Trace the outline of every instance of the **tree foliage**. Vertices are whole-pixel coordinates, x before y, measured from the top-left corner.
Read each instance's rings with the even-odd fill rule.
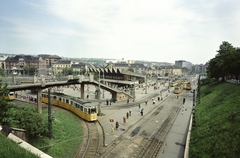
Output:
[[[68,67],[64,67],[66,68],[63,68],[62,73],[64,76],[69,75],[73,75],[73,68]]]
[[[34,66],[24,66],[23,71],[25,75],[34,75],[37,70],[38,69]]]
[[[47,134],[47,121],[42,118],[42,115],[36,112],[38,111],[35,108],[27,106],[16,106],[14,112],[14,120],[16,120],[17,124],[15,125],[19,128],[25,129],[30,137],[30,138],[35,137],[39,135],[42,135]]]
[[[233,47],[231,44],[225,41],[223,41],[221,45],[220,44],[218,52],[215,57],[216,58],[212,58],[209,62],[209,65],[207,69],[207,73],[208,77],[217,79],[217,80],[221,77],[224,82],[225,77],[231,75],[235,75],[236,79],[239,74],[240,76],[240,69],[239,71],[240,63],[240,49],[238,48]]]
[[[26,130],[30,137],[34,137],[38,135],[42,135],[46,133],[47,127],[47,121],[44,121],[44,119],[41,114],[37,113],[37,110],[33,108],[25,106],[15,106],[8,101],[5,97],[3,97],[8,95],[9,91],[7,88],[7,84],[3,84],[1,80],[0,81],[0,124],[7,125],[13,127],[21,128]]]
[[[3,69],[1,67],[0,70],[0,74],[1,76],[5,76],[5,73]]]

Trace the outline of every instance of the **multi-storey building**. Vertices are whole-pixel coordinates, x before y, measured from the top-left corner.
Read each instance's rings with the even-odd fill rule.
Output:
[[[8,56],[2,55],[4,56],[0,56],[0,68],[3,68],[1,69],[6,70],[6,64],[5,60],[6,60]]]
[[[24,71],[23,71],[25,66],[30,67],[35,67],[37,70],[43,66],[44,62],[42,58],[37,56],[25,55],[15,55],[17,56],[9,57],[5,60],[6,66],[6,70],[7,74],[9,74],[14,70],[15,73],[20,75],[24,75]]]
[[[55,62],[52,66],[52,71],[54,75],[59,74],[57,73],[62,73],[64,75],[66,74],[63,72],[64,68],[71,68],[72,62],[71,60],[59,60]]]

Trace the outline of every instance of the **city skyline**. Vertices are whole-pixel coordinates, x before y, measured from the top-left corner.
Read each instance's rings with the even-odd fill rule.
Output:
[[[95,58],[135,60],[139,60],[157,62],[166,62],[173,63],[177,60],[185,60],[197,64],[204,64],[216,55],[223,40],[227,41],[235,47],[239,47],[239,34],[238,29],[240,26],[239,20],[240,16],[238,8],[240,1],[234,0],[226,1],[222,0],[204,1],[180,1],[174,0],[169,2],[152,0],[153,1],[96,1],[92,2],[78,1],[38,1],[24,0],[20,1],[12,0],[7,1],[1,1],[0,22],[0,38],[1,42],[0,47],[0,52],[10,54],[26,54],[30,55],[43,54],[55,54],[63,57],[76,58]]]

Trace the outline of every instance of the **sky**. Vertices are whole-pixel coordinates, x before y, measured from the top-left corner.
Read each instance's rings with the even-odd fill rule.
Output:
[[[169,0],[84,0],[0,0],[0,52],[12,54],[28,54],[32,55],[43,54],[55,54],[62,57],[79,58],[100,58],[124,60],[138,60],[173,63],[177,60],[185,60],[197,64],[204,64],[216,55],[222,42],[226,41],[230,43],[235,47],[240,47],[240,0]]]

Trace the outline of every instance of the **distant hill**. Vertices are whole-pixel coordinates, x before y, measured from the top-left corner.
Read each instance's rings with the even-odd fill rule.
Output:
[[[219,82],[213,82],[205,85],[201,86],[200,91],[200,104],[198,103],[195,110],[195,117],[196,128],[192,130],[190,142],[190,152],[189,154],[190,158],[196,158],[209,157],[220,158],[224,157],[229,158],[239,158],[240,156],[240,99],[240,85],[238,84],[227,83]]]

